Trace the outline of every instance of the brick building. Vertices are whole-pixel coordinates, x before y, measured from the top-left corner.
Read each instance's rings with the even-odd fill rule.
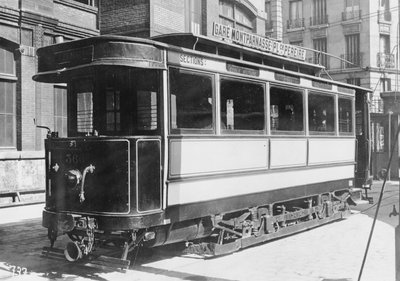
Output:
[[[190,32],[210,36],[213,22],[218,22],[264,36],[267,18],[263,8],[265,4],[263,0],[154,0],[137,0],[133,1],[125,0],[111,0],[109,1],[101,1],[99,6],[100,22],[100,30],[101,34],[118,34],[131,35],[141,37],[150,37],[167,33],[181,33]]]
[[[34,124],[34,118],[39,125],[47,126],[52,130],[58,130],[61,135],[65,133],[66,119],[65,115],[66,91],[63,85],[49,85],[33,82],[32,77],[37,69],[36,49],[49,44],[91,36],[98,34],[98,5],[96,0],[0,0],[0,191],[44,188],[44,161],[43,140],[46,135],[46,130],[36,128]]]

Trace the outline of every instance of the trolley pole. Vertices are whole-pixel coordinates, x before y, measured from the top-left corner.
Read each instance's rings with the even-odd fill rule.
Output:
[[[399,42],[400,36],[400,0],[398,0],[397,17],[397,44],[396,65],[396,96],[399,91],[398,87],[399,87],[398,83],[399,79],[399,66],[400,44],[400,40]],[[400,213],[399,216],[399,222],[394,232],[395,238],[394,237],[395,242],[394,244],[396,252],[396,281],[400,281]],[[400,173],[399,175],[399,209],[400,207]],[[399,152],[400,148],[398,148]]]
[[[399,216],[399,220],[398,224],[395,229],[395,254],[396,274],[396,281],[400,281],[400,213]],[[399,91],[398,86],[399,72],[399,68],[400,42],[400,0],[398,0],[398,14],[397,35],[397,44],[396,65],[396,86],[395,90],[396,96]],[[400,173],[399,175],[399,209],[400,207]],[[398,145],[398,150],[399,152],[400,148]]]
[[[399,216],[399,220],[398,224],[395,229],[395,255],[396,273],[396,281],[400,281],[400,214]],[[400,179],[399,181],[399,192],[400,190]],[[400,203],[400,192],[399,194],[399,205]]]

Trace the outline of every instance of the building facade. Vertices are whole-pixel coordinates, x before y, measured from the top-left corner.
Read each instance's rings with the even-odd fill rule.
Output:
[[[58,131],[60,136],[66,135],[66,98],[67,90],[64,85],[46,85],[32,81],[37,67],[36,48],[54,43],[102,34],[116,34],[142,37],[146,38],[168,33],[194,33],[212,37],[213,24],[218,23],[256,34],[307,48],[307,60],[326,66],[326,76],[337,80],[375,89],[370,109],[380,116],[384,113],[379,92],[398,90],[396,60],[397,46],[398,0],[363,1],[359,0],[135,0],[0,0],[0,190],[17,190],[33,188],[44,188],[44,160],[43,141],[47,131],[34,126],[34,119],[38,125],[49,127],[53,131]],[[379,120],[374,123],[374,148],[378,151],[386,149],[379,141],[384,139],[385,126]]]
[[[308,61],[325,65],[327,71],[326,75],[336,80],[358,85],[374,90],[370,108],[372,114],[371,118],[372,146],[372,170],[375,178],[379,178],[379,172],[385,167],[389,157],[390,146],[395,123],[385,108],[391,108],[384,105],[380,94],[391,91],[398,92],[399,88],[398,69],[398,63],[397,59],[399,51],[398,41],[399,5],[399,0],[380,0],[376,1],[350,0],[329,1],[325,0],[291,0],[282,2],[283,34],[283,42],[299,45],[316,50],[315,52],[309,52]],[[391,170],[391,177],[399,177],[398,168]]]
[[[66,90],[64,85],[49,85],[33,82],[32,77],[36,72],[37,66],[36,49],[57,42],[67,41],[99,34],[98,23],[98,5],[97,0],[0,0],[0,146],[0,192],[33,189],[44,189],[44,155],[43,140],[46,136],[46,130],[37,128],[34,123],[45,126],[57,131],[63,136],[66,131]]]
[[[396,76],[397,72],[396,63],[397,46],[398,0],[386,0],[372,1],[350,0],[331,1],[325,0],[297,0],[293,1],[282,1],[282,16],[284,24],[284,34],[283,41],[323,52],[309,52],[308,61],[323,64],[333,79],[363,86],[369,88],[375,89],[371,107],[372,112],[383,112],[383,106],[380,96],[380,92],[393,90],[396,86]]]
[[[110,1],[101,1],[99,6],[100,22],[100,30],[101,34],[116,34],[131,35],[141,37],[150,37],[168,33],[184,33],[189,32],[202,35],[211,36],[213,22],[217,22],[244,30],[251,33],[254,33],[265,36],[267,16],[265,12],[265,2],[262,0],[194,0],[146,0],[124,1],[112,0]]]

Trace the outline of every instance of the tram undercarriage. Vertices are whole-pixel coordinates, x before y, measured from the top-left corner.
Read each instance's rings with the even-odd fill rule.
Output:
[[[99,230],[95,218],[81,216],[77,217],[67,216],[59,217],[57,225],[49,228],[50,247],[44,247],[43,252],[45,256],[65,258],[69,261],[96,266],[123,269],[129,268],[132,257],[137,255],[129,255],[142,247],[148,248],[180,242],[187,242],[182,254],[192,254],[206,257],[213,257],[227,254],[270,240],[300,232],[351,215],[349,206],[361,201],[361,189],[338,191],[255,207],[243,210],[221,214],[146,229],[112,232]],[[71,240],[63,250],[57,249],[53,247],[58,234],[66,233]],[[108,250],[108,255],[97,255],[96,249]]]

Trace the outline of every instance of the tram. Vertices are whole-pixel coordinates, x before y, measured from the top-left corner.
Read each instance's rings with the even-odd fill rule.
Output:
[[[56,132],[49,133],[45,141],[46,181],[46,203],[43,212],[43,226],[47,228],[52,249],[57,236],[67,234],[71,240],[66,246],[64,253],[67,260],[76,261],[92,254],[96,247],[111,245],[121,250],[119,257],[108,257],[109,262],[121,261],[124,266],[129,266],[129,253],[140,246],[151,247],[184,241],[188,242],[186,252],[202,255],[217,255],[229,253],[245,247],[314,227],[347,216],[350,212],[349,206],[361,200],[361,188],[369,181],[369,126],[368,97],[371,90],[322,78],[323,67],[305,61],[305,51],[299,48],[272,41],[215,24],[215,38],[189,34],[170,34],[147,39],[122,36],[100,36],[48,46],[38,50],[38,72],[34,77],[35,82],[62,83],[67,87],[68,115],[68,137],[58,137]]]

